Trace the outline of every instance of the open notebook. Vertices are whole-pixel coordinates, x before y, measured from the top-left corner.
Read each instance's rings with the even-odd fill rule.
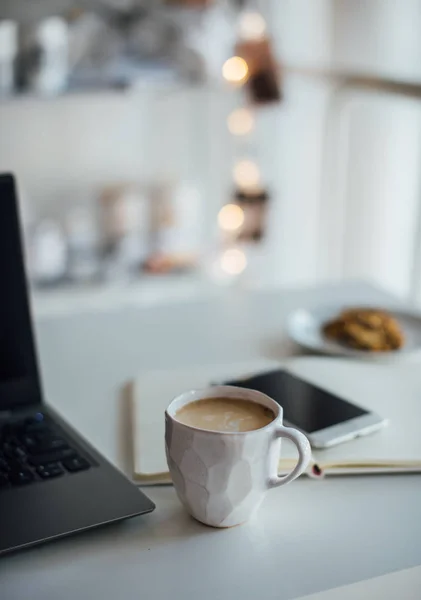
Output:
[[[189,389],[204,387],[211,383],[254,374],[282,367],[294,374],[375,412],[388,419],[389,423],[385,428],[371,435],[353,440],[325,450],[316,450],[313,454],[313,463],[308,470],[308,475],[351,474],[386,472],[421,472],[421,370],[416,364],[398,365],[384,365],[324,357],[297,357],[289,360],[281,365],[272,361],[259,361],[163,371],[147,372],[139,375],[131,387],[131,399],[133,431],[133,452],[134,480],[144,484],[169,483],[164,446],[164,412],[173,397]],[[286,439],[283,443],[279,467],[280,474],[290,470],[295,462],[295,449]]]

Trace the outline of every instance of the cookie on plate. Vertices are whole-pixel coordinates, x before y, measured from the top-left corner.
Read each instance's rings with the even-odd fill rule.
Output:
[[[396,319],[388,312],[384,310],[367,308],[353,308],[344,310],[333,320],[326,323],[323,327],[323,333],[329,338],[344,344],[355,349],[376,352],[385,352],[400,349],[404,343],[404,335]]]

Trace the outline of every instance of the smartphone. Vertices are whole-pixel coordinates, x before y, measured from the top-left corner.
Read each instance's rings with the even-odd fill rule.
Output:
[[[266,394],[283,407],[283,418],[284,424],[292,426],[302,431],[307,436],[313,448],[326,448],[354,438],[374,432],[384,426],[387,421],[378,415],[311,384],[283,370],[275,370],[247,378],[227,382],[223,385],[229,385],[256,390]]]

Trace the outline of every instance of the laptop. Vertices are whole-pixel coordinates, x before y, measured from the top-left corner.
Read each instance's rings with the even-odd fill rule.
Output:
[[[42,392],[31,320],[20,232],[17,197],[13,175],[0,175],[0,447],[0,554],[119,520],[150,512],[155,508],[154,504],[44,402]]]

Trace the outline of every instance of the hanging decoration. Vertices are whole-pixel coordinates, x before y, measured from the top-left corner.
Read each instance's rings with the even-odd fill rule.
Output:
[[[244,8],[239,15],[237,23],[237,41],[234,48],[235,55],[226,60],[222,68],[222,76],[229,85],[243,88],[246,93],[242,95],[243,105],[234,109],[227,117],[227,127],[232,136],[236,137],[239,156],[235,157],[232,172],[232,176],[235,188],[231,201],[222,207],[218,215],[218,222],[223,244],[223,249],[220,256],[220,269],[228,276],[237,276],[247,268],[247,251],[251,243],[259,242],[264,236],[266,215],[269,198],[269,193],[265,186],[256,156],[254,135],[256,126],[257,111],[262,107],[282,101],[282,93],[280,72],[274,56],[265,20],[260,12]]]

